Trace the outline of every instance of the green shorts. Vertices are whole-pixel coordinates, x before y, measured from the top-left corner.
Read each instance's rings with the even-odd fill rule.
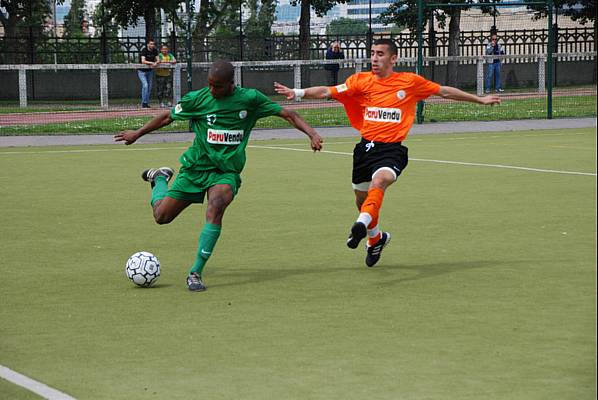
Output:
[[[218,170],[200,171],[192,171],[181,169],[177,175],[175,180],[168,191],[166,196],[181,200],[186,200],[195,203],[203,203],[207,190],[214,185],[223,184],[228,184],[231,188],[235,196],[241,185],[241,179],[240,174],[231,172],[222,172]]]

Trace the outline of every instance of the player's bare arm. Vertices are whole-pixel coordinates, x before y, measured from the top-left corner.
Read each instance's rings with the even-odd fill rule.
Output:
[[[456,88],[448,86],[441,86],[439,91],[437,95],[446,99],[451,99],[453,100],[470,102],[485,105],[492,105],[501,103],[500,97],[495,95],[482,97],[478,96],[468,93]]]
[[[285,86],[277,82],[274,82],[274,87],[276,92],[285,96],[287,100],[291,100],[297,98],[322,99],[329,99],[331,95],[329,88],[325,86],[321,86],[313,87],[302,89],[292,89]]]
[[[168,125],[173,121],[170,117],[170,111],[164,111],[157,115],[151,120],[138,130],[126,130],[121,132],[114,136],[116,142],[124,141],[126,145],[132,144],[136,141],[142,136],[153,131],[161,128]]]
[[[305,133],[310,139],[310,145],[313,151],[320,151],[322,148],[323,139],[320,136],[299,114],[291,110],[285,108],[282,109],[278,116],[288,121],[292,125],[299,130]]]

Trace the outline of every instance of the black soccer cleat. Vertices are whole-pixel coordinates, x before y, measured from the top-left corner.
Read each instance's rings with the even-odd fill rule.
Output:
[[[387,246],[390,241],[391,237],[390,233],[386,232],[383,232],[380,239],[375,245],[371,246],[367,246],[367,254],[365,262],[368,267],[372,267],[379,261],[381,254],[382,250]]]
[[[366,225],[360,222],[355,222],[351,229],[351,232],[347,240],[347,246],[352,249],[357,248],[361,240],[367,236],[367,229]]]
[[[188,289],[191,291],[199,292],[207,290],[207,288],[202,281],[200,276],[196,273],[193,273],[189,274],[186,281],[187,283]]]
[[[167,183],[171,179],[174,174],[174,170],[168,167],[162,167],[158,168],[154,168],[148,169],[142,172],[141,176],[143,180],[151,183],[152,187],[154,186],[154,182],[157,177],[161,176],[166,178]]]

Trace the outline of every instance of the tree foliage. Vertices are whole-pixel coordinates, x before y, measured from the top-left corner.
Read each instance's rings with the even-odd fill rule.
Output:
[[[4,30],[4,37],[0,44],[0,61],[13,64],[24,63],[33,63],[38,62],[38,47],[44,41],[46,21],[48,20],[51,14],[50,0],[0,0],[0,24]]]
[[[362,20],[358,20],[347,18],[342,17],[331,21],[329,25],[326,28],[326,35],[362,35],[367,33],[369,28],[367,23]]]
[[[46,21],[51,15],[51,4],[50,0],[0,0],[0,23],[4,30],[5,36],[10,37],[32,33],[38,35],[43,33]]]
[[[247,0],[246,5],[249,10],[249,17],[244,25],[244,31],[246,36],[253,37],[263,37],[270,36],[272,32],[272,26],[276,17],[275,10],[276,12],[276,0]]]
[[[202,40],[216,31],[221,25],[225,25],[230,32],[236,32],[239,25],[232,22],[236,13],[238,21],[238,12],[241,0],[234,0],[230,1],[220,0],[200,0],[199,9],[196,14],[195,23],[195,28],[193,34],[194,38]],[[225,32],[223,29],[221,32]]]
[[[122,27],[135,26],[139,23],[139,19],[143,16],[145,23],[145,39],[154,38],[157,32],[157,15],[160,9],[171,10],[175,10],[183,0],[105,0],[104,3],[106,12],[105,17],[109,20],[113,20]]]
[[[71,0],[71,7],[67,14],[64,18],[64,25],[65,35],[68,37],[79,36],[83,36],[82,24],[85,19],[85,5],[86,7],[85,0]]]
[[[568,16],[574,21],[578,21],[582,26],[589,22],[594,22],[596,19],[597,8],[596,10],[596,0],[553,0],[554,9],[559,15]],[[547,15],[547,10],[545,6],[529,5],[528,9],[533,10],[535,19],[545,18]]]

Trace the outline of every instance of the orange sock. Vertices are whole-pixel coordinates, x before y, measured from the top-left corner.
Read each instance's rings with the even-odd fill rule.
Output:
[[[371,188],[368,192],[368,196],[362,205],[360,211],[363,213],[367,213],[373,218],[368,227],[374,227],[378,224],[379,211],[381,207],[384,195],[384,190],[379,188]]]
[[[368,241],[369,245],[374,245],[380,239],[381,235],[378,226],[379,214],[383,199],[385,193],[383,189],[377,188],[373,188],[368,191],[368,195],[362,206],[360,211],[367,213],[372,217],[371,221],[367,228],[368,228],[368,235],[369,237]]]

